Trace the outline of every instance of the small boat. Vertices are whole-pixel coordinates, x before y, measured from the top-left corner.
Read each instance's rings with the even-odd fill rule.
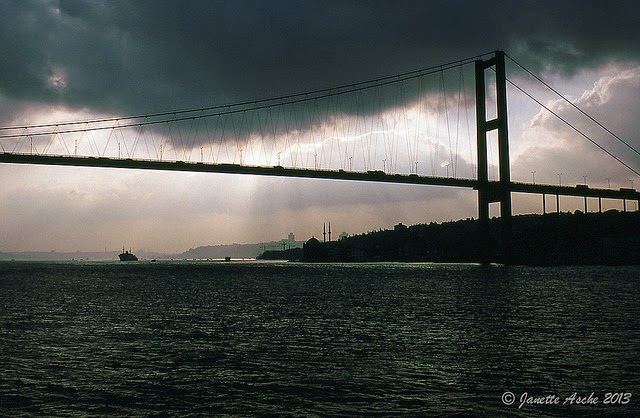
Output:
[[[123,251],[119,256],[120,261],[138,261],[138,260],[137,256],[132,253],[131,250],[127,251],[126,252],[123,246]]]

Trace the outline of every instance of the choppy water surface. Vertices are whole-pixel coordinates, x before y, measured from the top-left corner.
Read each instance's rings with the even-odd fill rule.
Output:
[[[326,265],[239,263],[40,263],[0,262],[0,415],[22,416],[193,414],[282,415],[517,415],[640,415],[640,267],[543,268],[413,264]],[[520,404],[522,399],[558,396],[558,405]],[[574,393],[586,398],[593,392],[590,404],[562,403]],[[606,392],[631,395],[608,395],[611,403],[604,404]]]

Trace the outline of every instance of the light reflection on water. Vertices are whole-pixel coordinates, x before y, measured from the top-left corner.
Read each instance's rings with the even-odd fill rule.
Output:
[[[329,415],[431,415],[440,413],[466,415],[567,415],[640,414],[640,374],[639,267],[534,268],[463,265],[401,264],[322,265],[258,263],[6,263],[0,263],[0,412],[4,415],[146,415],[150,414]],[[608,391],[632,392],[632,403],[622,406],[586,406],[504,405],[500,396],[506,391],[536,395],[601,394]]]

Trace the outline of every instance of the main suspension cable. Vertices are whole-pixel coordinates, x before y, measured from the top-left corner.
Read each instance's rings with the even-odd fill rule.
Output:
[[[590,137],[581,131],[564,118],[534,97],[512,81],[507,78],[507,82],[509,83],[543,108],[549,112],[576,132],[583,137],[596,146],[601,150],[631,171],[640,177],[640,172],[633,168],[609,151],[599,144],[594,140]]]
[[[640,155],[640,152],[601,123],[583,110],[573,102],[560,93],[555,89],[531,71],[526,68],[509,55],[505,53],[506,56],[515,64],[523,70],[558,96],[583,115],[595,123],[604,130],[635,153]]]
[[[0,131],[37,129],[77,125],[82,124],[93,124],[174,116],[173,118],[151,121],[126,124],[119,127],[132,127],[171,122],[208,117],[218,116],[250,110],[258,110],[270,107],[280,106],[340,95],[346,94],[413,79],[445,70],[456,68],[470,63],[491,53],[486,53],[453,61],[447,63],[364,81],[310,91],[260,99],[196,108],[145,114],[104,118],[89,120],[17,126],[8,126],[0,127]],[[76,129],[66,130],[61,133],[70,133],[113,128],[109,127],[96,127],[84,129]],[[15,134],[11,135],[0,135],[0,138],[11,138],[27,136],[29,134]],[[229,109],[228,111],[206,114],[201,113],[224,109]],[[200,112],[202,115],[175,117],[181,115]],[[50,132],[36,134],[43,135],[50,134]],[[230,110],[238,107],[242,108],[238,110]]]

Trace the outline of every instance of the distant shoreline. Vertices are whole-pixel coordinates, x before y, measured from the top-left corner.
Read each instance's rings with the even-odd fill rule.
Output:
[[[478,221],[473,218],[443,223],[421,224],[389,230],[375,231],[325,243],[314,241],[285,243],[286,249],[267,249],[282,246],[283,242],[206,246],[193,248],[180,254],[168,254],[136,252],[141,261],[185,261],[224,262],[225,257],[231,257],[233,261],[291,261],[314,262],[369,262],[479,263]],[[623,212],[611,210],[603,213],[554,213],[542,215],[519,215],[513,217],[513,233],[512,242],[513,264],[541,266],[582,265],[640,265],[640,212]],[[118,261],[118,251],[96,252],[51,252],[0,252],[0,261]],[[499,219],[491,219],[490,224],[490,234],[494,243],[500,242]],[[310,248],[310,243],[315,244],[315,249]]]

